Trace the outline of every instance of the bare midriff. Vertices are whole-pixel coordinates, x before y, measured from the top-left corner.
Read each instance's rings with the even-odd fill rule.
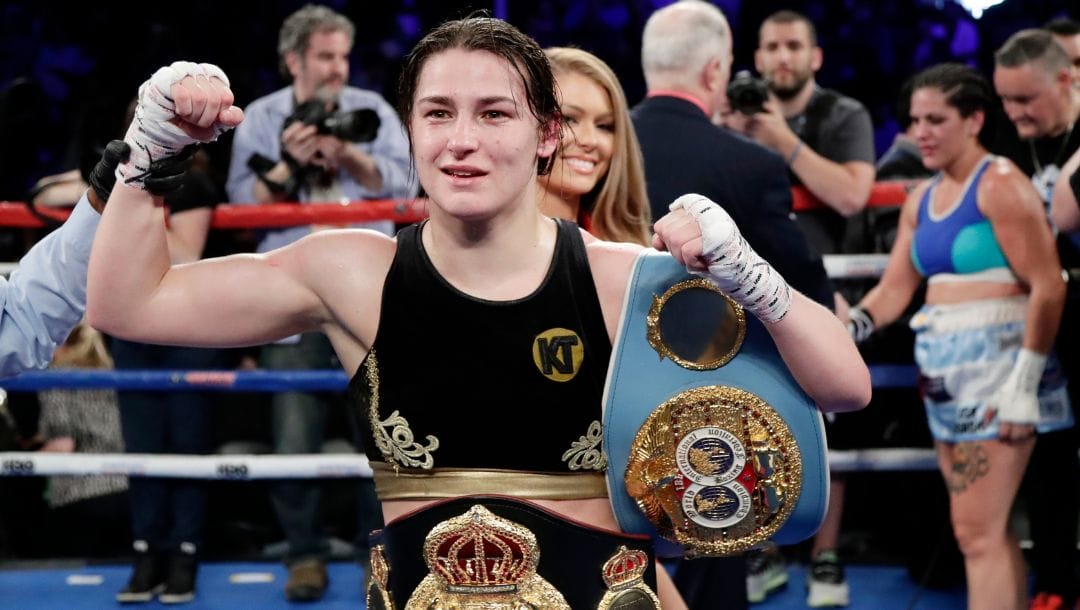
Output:
[[[1027,291],[1020,285],[1013,283],[987,282],[942,282],[928,285],[925,300],[927,304],[938,305],[954,304],[972,301],[1008,297],[1025,294]]]

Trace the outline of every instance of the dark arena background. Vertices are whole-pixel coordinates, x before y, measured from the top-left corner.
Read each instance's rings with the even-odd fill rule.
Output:
[[[285,85],[278,71],[276,39],[282,19],[305,2],[272,0],[257,3],[191,0],[181,8],[162,3],[106,2],[99,6],[80,3],[8,0],[0,5],[0,84],[3,94],[0,130],[4,137],[0,199],[21,200],[37,178],[72,167],[82,139],[114,138],[133,91],[155,68],[180,58],[217,63],[228,73],[239,105]],[[1067,0],[1010,0],[985,9],[978,18],[954,0],[834,0],[823,2],[724,1],[717,2],[734,29],[735,70],[752,68],[758,27],[765,16],[784,7],[804,12],[815,23],[825,59],[817,81],[862,101],[873,116],[879,153],[886,150],[896,130],[895,102],[900,83],[920,69],[945,60],[967,62],[990,73],[993,51],[1015,30],[1038,26],[1056,16],[1076,16],[1080,7]],[[350,17],[358,27],[351,63],[350,84],[379,91],[393,104],[400,60],[425,31],[444,20],[482,9],[516,24],[543,46],[574,45],[596,54],[614,68],[632,105],[645,94],[640,65],[640,34],[646,18],[662,1],[574,0],[470,2],[416,2],[331,2],[326,4]]]
[[[137,88],[157,67],[182,59],[214,63],[225,69],[239,106],[284,86],[276,46],[282,20],[305,1],[61,2],[50,0],[5,0],[0,3],[0,201],[23,202],[39,178],[76,168],[119,134],[125,110]],[[1057,16],[1080,20],[1080,0],[1004,0],[997,4],[948,0],[824,0],[801,2],[714,0],[733,26],[735,70],[752,69],[758,26],[766,16],[784,7],[802,12],[815,23],[825,60],[816,81],[861,101],[872,115],[878,156],[888,148],[898,130],[896,107],[900,84],[921,69],[943,61],[962,61],[990,77],[994,51],[1016,30],[1041,26]],[[922,455],[912,469],[853,467],[849,479],[840,546],[852,585],[852,608],[958,608],[965,604],[963,566],[948,523],[947,494],[934,464]],[[642,27],[652,11],[669,2],[658,0],[495,0],[491,2],[389,0],[323,2],[352,19],[358,29],[351,57],[350,85],[378,91],[394,104],[401,59],[423,34],[442,21],[483,10],[512,22],[544,46],[576,46],[596,54],[614,69],[632,106],[646,93],[639,60]],[[47,515],[45,477],[0,476],[0,608],[98,608],[115,606],[114,596],[128,577],[131,542],[120,514],[76,526],[116,531],[112,543],[76,554]],[[262,481],[213,481],[198,595],[191,608],[283,607],[282,539]],[[912,382],[875,391],[874,405],[851,422],[868,449],[930,450],[931,442],[921,402]],[[350,542],[357,536],[355,486],[349,478],[330,480],[323,507],[325,525],[334,542],[330,589],[318,608],[362,608],[362,570],[352,558]],[[223,453],[265,452],[270,435],[265,392],[218,393],[217,445]],[[0,422],[0,452],[32,450],[39,405],[34,391],[8,388]],[[783,549],[792,566],[788,588],[753,608],[805,608],[804,577],[809,545]],[[902,328],[863,348],[870,364],[911,366],[911,334]],[[0,226],[0,260],[15,262],[55,224],[39,227]],[[253,230],[215,232],[208,247],[210,255],[253,249]],[[349,444],[354,424],[340,404],[328,421],[328,446]],[[224,185],[231,140],[228,134],[208,148],[212,178]],[[1023,501],[1014,508],[1014,525],[1023,545],[1029,544]],[[251,350],[233,350],[234,366],[253,359]]]

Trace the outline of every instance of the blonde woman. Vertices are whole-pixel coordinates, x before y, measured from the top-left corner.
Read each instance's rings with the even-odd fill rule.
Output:
[[[82,556],[123,552],[128,537],[127,476],[114,474],[85,476],[53,476],[49,478],[47,499],[50,510],[49,521],[55,544],[51,553],[63,556]],[[122,453],[124,449],[121,433],[116,391],[109,389],[56,389],[40,390],[38,397],[40,405],[39,428],[41,451],[59,453]],[[113,362],[100,332],[81,322],[74,328],[65,342],[56,349],[50,369],[113,369]],[[94,527],[86,527],[86,523],[95,523]]]
[[[604,61],[582,49],[557,47],[545,50],[556,78],[564,123],[562,141],[550,173],[538,179],[540,210],[548,216],[575,221],[600,239],[649,245],[651,220],[644,176],[643,161],[622,88],[612,70]]]

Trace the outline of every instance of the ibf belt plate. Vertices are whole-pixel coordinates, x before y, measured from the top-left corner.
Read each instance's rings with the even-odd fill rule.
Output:
[[[786,423],[766,402],[749,392],[728,386],[707,386],[684,391],[659,406],[647,419],[634,438],[625,477],[626,489],[661,535],[682,545],[687,555],[729,555],[747,550],[771,537],[790,515],[801,490],[803,464],[799,449]]]
[[[691,277],[669,254],[646,250],[638,257],[628,288],[627,300],[614,348],[604,396],[603,444],[608,460],[607,479],[613,511],[623,531],[652,536],[658,556],[737,554],[767,540],[789,545],[812,537],[824,518],[828,495],[828,464],[821,412],[789,372],[766,327],[704,279]]]

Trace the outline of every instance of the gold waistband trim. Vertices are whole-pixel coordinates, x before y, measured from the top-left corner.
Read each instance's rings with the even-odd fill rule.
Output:
[[[540,473],[524,471],[484,469],[433,469],[420,472],[412,470],[395,473],[385,462],[372,462],[376,492],[380,500],[409,500],[447,498],[465,495],[494,494],[549,500],[565,500],[609,497],[604,474],[599,472],[579,473]]]

